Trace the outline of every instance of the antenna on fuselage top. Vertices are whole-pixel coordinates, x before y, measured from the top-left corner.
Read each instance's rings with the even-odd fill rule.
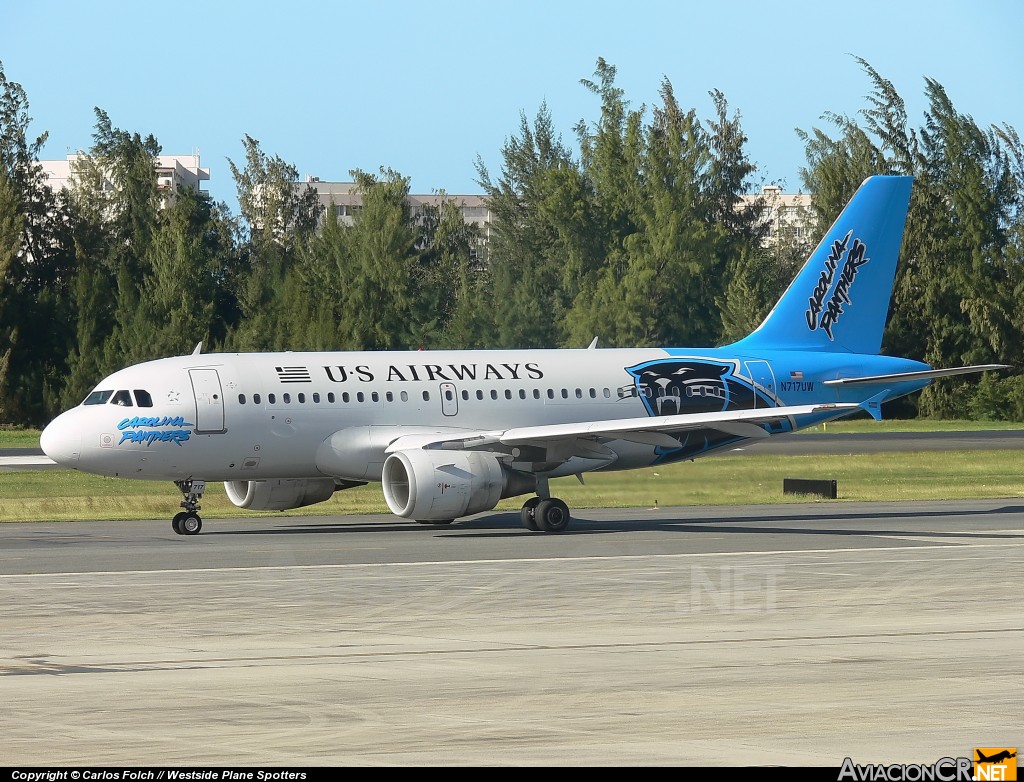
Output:
[[[588,349],[596,349],[598,344],[598,338],[596,335],[588,347]]]
[[[200,341],[196,346],[191,355],[199,355],[201,352],[202,345],[202,341]]]

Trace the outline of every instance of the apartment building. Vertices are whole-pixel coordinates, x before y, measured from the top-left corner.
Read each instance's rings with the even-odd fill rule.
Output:
[[[813,215],[810,195],[801,193],[791,194],[783,193],[781,187],[774,185],[762,187],[762,193],[755,195],[741,195],[741,201],[746,204],[762,203],[761,219],[768,224],[768,231],[764,242],[765,246],[773,246],[782,236],[802,242],[807,239],[813,225]]]
[[[422,215],[427,206],[437,208],[445,201],[455,201],[466,224],[476,224],[480,231],[479,246],[473,254],[481,256],[488,243],[491,233],[491,213],[484,195],[478,194],[459,195],[447,194],[410,194],[407,198],[411,216],[415,219]],[[352,226],[355,214],[362,208],[362,200],[354,182],[333,182],[323,181],[314,176],[307,176],[304,182],[297,183],[297,187],[312,188],[316,193],[325,213],[329,210],[344,224]]]
[[[185,188],[197,191],[202,190],[201,183],[210,179],[210,169],[201,167],[199,154],[198,152],[188,155],[159,155],[153,160],[157,186],[161,196],[162,206],[172,203],[176,194]],[[76,164],[86,157],[80,153],[74,153],[61,160],[39,160],[48,184],[55,192],[70,187],[74,181]],[[112,190],[114,186],[109,180],[104,180],[104,190]]]
[[[800,193],[794,194],[783,193],[779,186],[763,186],[761,194],[740,196],[744,203],[761,203],[763,219],[770,225],[765,241],[767,245],[774,244],[781,235],[801,240],[808,234],[812,217],[809,195]],[[413,217],[421,213],[426,205],[437,207],[444,200],[455,200],[467,224],[476,223],[481,231],[480,244],[485,248],[491,235],[492,216],[485,196],[481,194],[441,195],[410,194],[407,200]],[[354,182],[323,181],[314,176],[307,176],[305,181],[296,185],[313,189],[325,211],[330,210],[343,224],[352,225],[354,216],[361,208],[361,197]]]

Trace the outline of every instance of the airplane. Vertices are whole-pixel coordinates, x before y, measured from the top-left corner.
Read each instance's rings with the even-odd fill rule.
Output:
[[[977,757],[975,762],[982,763],[989,763],[998,764],[1017,756],[1017,753],[1005,749],[989,757],[983,754],[977,747],[975,750]]]
[[[570,508],[550,492],[549,480],[599,470],[623,470],[693,459],[865,410],[880,420],[882,403],[921,389],[935,378],[1005,367],[997,364],[938,369],[912,359],[878,355],[912,188],[912,176],[872,176],[864,181],[760,327],[737,342],[720,348],[597,348],[596,338],[587,349],[353,352],[200,353],[159,359],[124,368],[103,379],[80,405],[59,415],[41,432],[41,449],[58,464],[85,472],[124,478],[174,481],[183,497],[171,528],[182,536],[201,532],[200,502],[209,481],[222,481],[231,503],[249,510],[286,510],[325,501],[339,490],[378,481],[394,514],[426,524],[442,524],[494,509],[502,498],[530,495],[521,508],[521,522],[529,531],[559,533],[570,525]]]

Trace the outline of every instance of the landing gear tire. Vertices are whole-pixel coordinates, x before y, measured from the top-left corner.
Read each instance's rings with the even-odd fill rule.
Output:
[[[445,519],[443,520],[416,520],[417,523],[427,525],[433,525],[440,526],[452,524],[454,521],[454,519]]]
[[[201,507],[199,502],[205,490],[205,480],[188,479],[174,482],[183,496],[183,501],[179,504],[184,510],[176,514],[172,520],[172,528],[177,535],[198,535],[202,527],[202,521],[198,514]]]
[[[569,525],[571,519],[568,507],[562,500],[555,498],[541,500],[537,505],[534,514],[538,529],[543,532],[556,533],[564,531]]]
[[[539,527],[536,518],[536,510],[541,501],[541,497],[532,497],[525,502],[521,510],[521,517],[522,525],[527,529],[531,531],[539,531]]]
[[[180,534],[187,535],[198,535],[202,528],[202,521],[198,514],[192,513],[185,513],[183,517],[179,522]]]

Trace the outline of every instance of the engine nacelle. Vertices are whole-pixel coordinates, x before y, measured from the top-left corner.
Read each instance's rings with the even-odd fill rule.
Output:
[[[466,451],[427,450],[411,449],[392,453],[384,463],[382,477],[383,492],[389,508],[398,516],[420,520],[449,520],[493,509],[500,499],[534,491],[536,487],[536,476],[509,470],[492,454]]]
[[[284,510],[307,506],[328,500],[336,490],[336,482],[332,477],[322,479],[283,479],[248,481],[232,481],[224,483],[226,493],[231,502],[238,507],[254,510]]]

